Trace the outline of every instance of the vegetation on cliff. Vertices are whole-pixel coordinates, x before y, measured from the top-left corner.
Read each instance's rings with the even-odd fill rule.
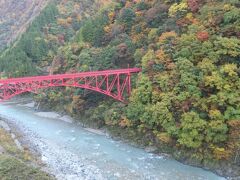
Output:
[[[16,62],[24,62],[29,59],[30,65],[42,70],[47,68],[49,73],[58,73],[108,69],[131,66],[139,66],[144,71],[133,80],[135,88],[130,99],[130,103],[126,106],[98,94],[79,89],[70,88],[50,89],[37,96],[36,100],[49,107],[53,107],[58,110],[63,110],[80,119],[85,116],[89,122],[97,127],[105,126],[123,129],[133,135],[143,134],[145,145],[166,146],[178,153],[184,152],[186,158],[196,160],[200,164],[209,166],[222,162],[228,162],[239,168],[240,160],[240,71],[240,5],[238,0],[204,1],[196,0],[163,0],[145,1],[137,0],[133,1],[121,0],[110,3],[109,1],[94,1],[95,6],[100,10],[93,16],[92,5],[80,10],[88,9],[87,14],[76,13],[72,10],[79,7],[80,1],[61,1],[56,9],[55,19],[48,18],[44,24],[48,24],[48,28],[36,21],[39,26],[41,36],[30,37],[30,32],[26,33],[20,41],[27,35],[30,39],[24,43],[19,43],[18,47],[32,41],[36,44],[41,42],[46,45],[37,46],[37,51],[43,46],[46,51],[42,53],[28,52],[29,49],[20,51],[28,57],[16,59]],[[8,56],[6,52],[0,61],[0,70],[13,76],[28,75],[31,71],[26,70],[22,71],[19,66],[13,67],[18,69],[19,74],[11,74],[15,71],[8,70],[8,64],[2,64]],[[33,58],[30,53],[38,56]],[[46,10],[41,14],[46,14]]]
[[[26,148],[22,151],[18,148],[14,141],[9,133],[4,130],[4,129],[0,128],[0,175],[1,179],[5,180],[22,179],[43,180],[51,180],[55,179],[55,178],[49,175],[38,168],[37,169],[36,161]]]
[[[12,42],[20,35],[25,31],[28,26],[29,23],[37,16],[38,16],[41,11],[49,1],[50,0],[20,0],[22,1],[16,0],[0,0],[0,51]]]

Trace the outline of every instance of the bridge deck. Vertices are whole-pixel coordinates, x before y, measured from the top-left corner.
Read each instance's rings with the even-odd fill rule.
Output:
[[[4,79],[0,80],[0,101],[9,99],[17,95],[21,94],[25,92],[31,92],[38,93],[40,89],[44,89],[50,87],[60,87],[65,86],[82,88],[95,91],[104,94],[113,98],[120,101],[125,102],[125,96],[124,94],[126,91],[129,96],[131,92],[131,76],[133,73],[137,73],[142,70],[138,68],[129,68],[127,69],[108,70],[102,71],[97,71],[85,72],[70,74],[64,74],[54,75],[40,76],[26,77],[18,78]]]
[[[131,73],[137,73],[141,71],[141,69],[139,68],[129,68],[127,69],[107,70],[101,71],[94,71],[77,73],[69,74],[48,75],[46,76],[38,76],[26,77],[18,78],[0,79],[0,84],[15,82],[24,82],[44,80],[48,80],[66,78],[83,77],[93,76],[108,75],[122,74]]]

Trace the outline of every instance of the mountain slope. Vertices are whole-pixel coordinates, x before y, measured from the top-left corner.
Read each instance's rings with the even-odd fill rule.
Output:
[[[73,0],[69,1],[63,0],[53,1],[48,3],[45,8],[41,11],[40,15],[36,17],[27,30],[19,40],[0,54],[0,72],[2,72],[2,76],[6,76],[11,77],[32,75],[36,74],[49,73],[49,66],[54,55],[59,50],[57,49],[70,41],[70,40],[74,38],[76,33],[80,28],[82,23],[82,19],[89,17],[95,13],[97,9],[101,9],[104,5],[109,3],[109,1],[95,0]],[[18,36],[15,33],[14,36]]]
[[[119,1],[104,9],[99,10],[96,15],[82,21],[80,30],[72,41],[61,46],[53,57],[51,73],[61,73],[120,68],[128,65],[141,67],[143,71],[137,78],[133,79],[133,83],[136,87],[132,92],[129,105],[125,106],[97,93],[87,93],[82,89],[66,88],[52,89],[45,92],[45,96],[40,95],[35,98],[44,106],[66,112],[82,121],[95,127],[100,127],[104,126],[114,131],[116,135],[131,139],[145,146],[155,145],[159,151],[171,153],[176,158],[195,165],[216,169],[219,174],[229,176],[240,176],[240,135],[239,131],[240,123],[240,99],[235,97],[240,97],[240,36],[239,31],[240,21],[239,1],[235,0],[208,1],[184,0],[178,2],[156,0],[154,1]]]
[[[22,33],[26,30],[28,24],[34,19],[36,15],[38,15],[48,2],[50,0],[20,0],[22,1],[16,0],[0,0],[0,50],[13,41]]]
[[[48,5],[13,48],[9,48],[0,58],[0,72],[6,76],[26,76],[39,73],[49,73],[54,74],[118,68],[132,66],[142,67],[143,72],[133,79],[133,89],[129,105],[124,105],[100,94],[74,88],[56,88],[47,90],[34,97],[43,107],[67,113],[89,125],[96,127],[106,127],[119,136],[131,139],[144,146],[156,146],[158,151],[171,153],[175,158],[208,168],[217,169],[218,174],[235,177],[240,176],[240,135],[239,131],[240,123],[240,74],[240,21],[239,0],[170,0],[136,1],[117,0],[112,3],[108,1],[70,0],[62,0]]]

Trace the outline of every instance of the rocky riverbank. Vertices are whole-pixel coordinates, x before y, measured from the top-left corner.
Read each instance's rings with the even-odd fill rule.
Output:
[[[109,128],[108,129],[108,133],[113,139],[120,140],[124,142],[132,145],[139,148],[145,149],[146,152],[149,152],[161,155],[167,156],[171,158],[175,159],[184,164],[205,169],[213,172],[218,175],[230,180],[240,180],[240,166],[236,164],[230,163],[227,161],[210,161],[212,160],[202,162],[202,160],[201,159],[193,158],[188,158],[191,157],[192,152],[184,150],[180,151],[179,149],[175,149],[171,147],[170,147],[163,143],[161,144],[153,144],[152,146],[146,145],[147,139],[147,137],[144,137],[140,135],[132,129],[121,129],[113,127]]]
[[[54,176],[50,175],[44,169],[44,167],[42,163],[29,151],[27,146],[21,144],[18,138],[19,138],[19,134],[15,132],[15,130],[11,128],[10,127],[4,120],[0,119],[0,175],[1,179],[9,180],[16,179],[30,179],[35,180],[33,179],[50,180],[55,179]]]
[[[15,129],[15,131],[22,133],[21,143],[15,138],[14,141],[21,152],[24,149],[20,143],[28,145],[32,153],[39,157],[40,161],[45,164],[45,167],[42,167],[44,171],[49,173],[57,179],[62,180],[76,180],[74,179],[83,180],[90,179],[92,180],[97,179],[99,180],[104,179],[101,173],[97,167],[87,164],[85,159],[78,156],[66,150],[66,146],[59,147],[59,145],[51,143],[46,139],[41,138],[36,134],[29,129],[23,126],[22,124],[18,123],[12,119],[5,119],[5,121],[0,121],[0,127],[4,127],[7,131],[11,132],[11,128]],[[10,136],[16,137],[12,132]],[[51,118],[55,113],[51,113]],[[47,113],[44,115],[47,116]]]
[[[41,161],[47,165],[46,169],[54,175],[55,175],[57,179],[106,179],[106,171],[101,170],[94,164],[97,162],[92,162],[88,157],[80,155],[75,155],[77,154],[69,150],[68,145],[76,141],[75,130],[71,128],[67,128],[69,122],[68,123],[62,122],[58,123],[55,119],[51,124],[51,118],[56,119],[61,119],[62,121],[66,121],[67,116],[63,119],[60,118],[63,116],[56,113],[51,112],[41,112],[33,111],[34,103],[24,101],[24,103],[11,104],[10,107],[15,107],[12,109],[25,109],[21,114],[27,118],[30,117],[30,118],[23,121],[14,119],[15,115],[11,116],[13,113],[15,114],[22,111],[17,111],[15,110],[5,114],[8,116],[7,121],[11,127],[17,127],[18,130],[24,134],[23,138],[23,144],[31,144],[31,150],[40,157]],[[57,138],[67,138],[62,141],[65,142],[60,145],[51,139],[49,139],[53,134]],[[93,152],[94,157],[99,155],[99,153],[94,152],[99,150],[99,143],[97,142],[96,147],[91,142],[91,145]],[[84,139],[85,134],[81,134],[76,137],[81,137],[74,146],[81,146],[81,149],[84,148],[81,144]],[[98,135],[106,135],[104,130],[104,132],[97,130],[86,128],[84,129],[88,131],[94,133]],[[155,147],[153,146],[151,147],[146,147],[145,150],[147,152],[153,152],[158,153]],[[63,126],[57,127],[58,128],[54,127],[54,131],[49,134],[44,130],[48,129],[52,129],[56,124],[63,124]],[[119,139],[129,139],[123,136],[112,133],[114,137],[122,137]],[[114,177],[119,180],[119,174],[124,179],[122,175],[124,172],[123,173],[115,173]],[[44,131],[39,131],[46,123],[50,128],[44,128],[43,127]],[[120,134],[127,134],[123,129]],[[66,132],[66,127],[68,132],[67,136],[63,136]],[[87,142],[89,141],[89,137],[85,137]],[[76,127],[72,124],[69,124],[70,127]],[[139,142],[134,145],[139,147]],[[46,133],[48,138],[42,135]],[[3,111],[8,111],[8,109],[4,108]],[[136,155],[132,155],[129,160]],[[151,173],[145,177],[150,177]],[[36,121],[35,122],[35,118],[40,119]],[[100,136],[96,136],[97,139],[100,138]],[[166,156],[158,156],[161,157],[168,157]],[[37,134],[40,133],[41,137]],[[50,120],[44,120],[45,118]],[[125,176],[129,178],[131,176]],[[152,179],[158,179],[157,177]],[[141,156],[140,160],[143,158]],[[24,126],[24,124],[28,126]],[[94,161],[97,159],[93,159]]]

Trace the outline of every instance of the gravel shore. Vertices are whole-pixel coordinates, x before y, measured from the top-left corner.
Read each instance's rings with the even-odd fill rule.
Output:
[[[44,170],[49,173],[53,175],[60,180],[77,180],[75,179],[82,180],[100,180],[105,179],[103,176],[101,171],[96,167],[87,163],[87,159],[83,157],[76,156],[76,155],[66,150],[65,146],[60,147],[60,146],[40,137],[36,134],[22,125],[18,123],[12,119],[6,119],[5,117],[4,121],[11,127],[15,129],[20,132],[23,136],[19,141],[29,146],[30,150],[39,156],[41,160],[45,165]]]

